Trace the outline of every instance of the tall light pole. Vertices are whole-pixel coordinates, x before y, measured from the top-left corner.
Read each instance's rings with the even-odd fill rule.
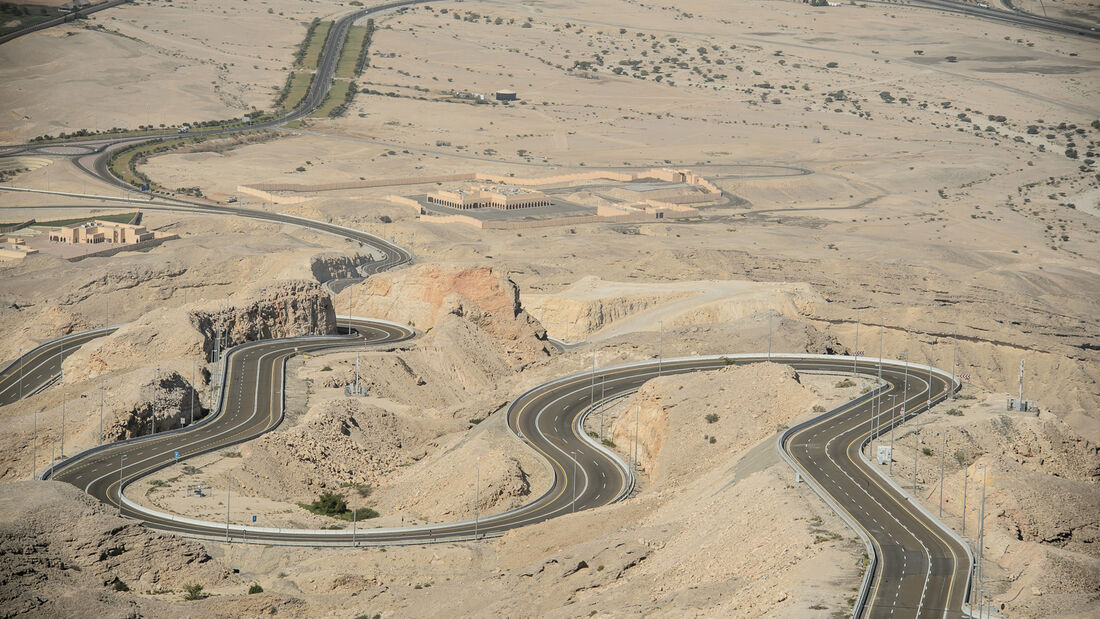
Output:
[[[853,358],[853,378],[857,372],[857,365],[859,353],[859,330],[861,319],[861,310],[857,309],[857,322],[855,336],[855,346]]]
[[[771,361],[772,351],[772,336],[773,338],[772,314],[769,309],[768,322],[769,327],[768,342],[768,360]]]
[[[917,497],[917,470],[918,458],[919,438],[920,424],[918,419],[915,424],[916,426],[914,437],[914,457],[913,480],[913,496]]]
[[[104,399],[105,378],[101,378],[99,405],[99,439],[97,444],[102,444],[104,435],[103,432]]]
[[[120,456],[119,480],[118,499],[118,516],[121,517],[122,498],[123,476],[124,462],[126,458],[124,454]]]
[[[663,321],[659,321],[659,349],[658,370],[658,374],[660,377],[662,373],[663,351]],[[1021,394],[1022,392],[1022,386],[1021,388]]]
[[[230,516],[231,494],[231,475],[232,469],[227,470],[227,499],[226,506],[227,504],[226,527],[226,542],[230,542]]]
[[[634,463],[635,473],[638,469],[638,438],[639,428],[640,404],[637,404],[635,408],[636,412],[635,424],[634,451]]]
[[[479,465],[475,465],[475,473],[476,477],[475,488],[475,516],[474,537],[476,541],[478,536],[479,514],[480,492],[480,480]]]
[[[878,369],[878,377],[881,381],[882,374],[883,358],[883,351],[884,329],[884,318],[882,316],[880,326],[880,349]]]
[[[892,398],[890,426],[890,459],[888,472],[892,477],[893,450],[894,446],[894,428],[897,415],[896,406],[896,394],[894,394],[890,397]],[[903,406],[904,408],[904,401]]]
[[[573,462],[573,471],[572,484],[573,494],[571,506],[571,513],[575,513],[576,501],[576,484],[577,480],[576,471],[577,463],[576,456],[576,452],[572,450],[571,455]]]
[[[64,458],[65,423],[66,417],[66,403],[69,394],[64,392],[64,398],[61,404],[61,409],[62,415],[61,426],[60,449],[61,457]]]
[[[358,510],[357,505],[359,493],[358,486],[353,484],[353,537],[352,535],[353,546],[357,546],[357,514]]]
[[[946,439],[946,433],[941,431],[941,463],[939,491],[939,518],[942,518],[943,494],[944,474]]]
[[[22,347],[20,347],[19,352],[19,378],[18,391],[19,399],[22,399],[23,376],[24,360],[23,356]]]
[[[192,425],[194,421],[195,394],[197,382],[196,383],[197,373],[197,361],[193,360],[192,387],[190,397],[190,418],[189,425]]]
[[[596,370],[596,351],[597,350],[593,349],[592,353],[592,369],[590,377],[590,406],[594,405],[594,386]]]
[[[354,385],[355,393],[356,397],[360,394],[359,385],[360,355],[360,354],[357,350],[356,354],[355,375]]]
[[[37,421],[38,410],[36,407],[34,414],[34,425],[32,445],[32,480],[37,479]]]
[[[964,449],[964,476],[963,491],[962,514],[962,529],[961,533],[964,538],[965,536],[967,495],[968,473],[969,467],[968,454],[968,450]]]
[[[951,372],[951,383],[949,387],[951,394],[951,399],[956,400],[955,393],[956,393],[954,385],[955,381],[955,374],[957,362],[957,327],[955,327],[952,332],[953,344],[953,350]]]
[[[151,406],[151,417],[150,421],[151,425],[151,435],[155,435],[155,415],[157,411],[157,402],[159,378],[159,367],[155,371],[153,400]]]

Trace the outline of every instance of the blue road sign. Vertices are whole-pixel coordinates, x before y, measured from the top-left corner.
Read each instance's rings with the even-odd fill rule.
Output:
[[[177,459],[180,457],[178,451],[175,451],[174,454],[174,458]]]
[[[255,515],[252,516],[252,521],[253,523],[257,522],[257,516]]]

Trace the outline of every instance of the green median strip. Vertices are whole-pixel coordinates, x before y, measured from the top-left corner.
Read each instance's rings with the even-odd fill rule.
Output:
[[[310,25],[306,38],[301,45],[296,55],[295,67],[304,70],[313,70],[317,68],[322,51],[333,22],[329,21],[320,21],[316,19]]]
[[[362,71],[365,66],[374,29],[374,23],[372,18],[365,26],[351,26],[345,40],[335,74],[339,78],[354,78]]]
[[[306,72],[294,72],[289,76],[275,107],[287,111],[297,108],[308,94],[310,86],[314,78],[314,74]]]
[[[310,115],[313,117],[337,117],[342,115],[353,99],[357,89],[355,82],[338,80],[334,82],[322,104]]]

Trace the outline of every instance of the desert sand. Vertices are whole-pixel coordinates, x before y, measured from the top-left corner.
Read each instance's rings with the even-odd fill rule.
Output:
[[[297,506],[325,490],[370,484],[361,500],[380,512],[379,525],[465,518],[474,508],[473,466],[481,468],[484,513],[517,505],[550,483],[542,463],[507,434],[501,411],[513,397],[544,380],[591,367],[664,356],[773,350],[912,358],[965,374],[962,397],[920,417],[916,495],[934,513],[939,507],[940,456],[944,462],[944,520],[961,530],[964,475],[970,510],[987,469],[985,582],[1007,617],[1094,616],[1098,610],[1100,482],[1100,327],[1097,73],[1100,48],[1095,42],[892,4],[816,8],[796,2],[668,3],[607,0],[592,4],[436,2],[377,17],[369,67],[356,80],[361,89],[345,116],[280,129],[278,139],[217,152],[171,153],[151,158],[140,169],[165,187],[194,187],[219,200],[257,182],[316,184],[483,171],[528,178],[601,168],[691,168],[735,199],[688,222],[584,225],[509,231],[424,223],[385,196],[430,192],[437,184],[296,193],[304,202],[274,206],[241,194],[241,204],[335,222],[394,239],[417,255],[414,264],[344,290],[331,301],[337,311],[402,321],[422,331],[413,343],[360,352],[361,398],[343,395],[355,376],[353,352],[296,359],[286,423],[268,436],[145,480],[131,495],[167,511],[222,518],[226,474],[233,469],[235,518],[303,526],[334,524]],[[3,438],[4,544],[37,536],[48,541],[33,581],[11,581],[1,594],[27,612],[328,616],[500,615],[826,616],[847,611],[859,580],[863,548],[845,526],[777,460],[775,431],[855,396],[859,389],[768,365],[653,381],[603,420],[623,455],[638,413],[643,474],[637,493],[622,503],[549,521],[486,542],[349,551],[197,543],[152,535],[120,521],[58,535],[67,526],[44,517],[62,506],[106,524],[113,516],[69,488],[30,484],[32,418],[38,412],[40,470],[67,402],[73,448],[95,444],[101,381],[112,413],[139,411],[150,365],[175,372],[208,403],[201,333],[186,331],[188,311],[241,306],[261,282],[322,281],[359,259],[361,248],[298,228],[148,210],[146,224],[182,237],[146,252],[70,263],[46,255],[0,265],[0,357],[109,320],[145,325],[169,316],[181,331],[160,333],[167,354],[99,354],[147,332],[135,326],[70,360],[65,383],[0,411],[8,429]],[[254,7],[179,1],[126,6],[0,46],[4,142],[64,131],[227,118],[271,106],[310,19],[344,13],[347,5],[274,0]],[[121,193],[81,175],[65,156],[45,153],[4,182],[14,186],[114,196]],[[131,574],[85,550],[139,534],[142,548],[185,547],[206,566],[167,576],[160,549],[135,555]],[[69,215],[72,210],[25,208],[73,204],[92,209],[131,209],[108,200],[0,193],[2,221]],[[915,424],[898,431],[893,476],[903,486],[912,481]],[[1040,409],[1036,416],[1004,411],[1005,395],[1015,395],[1021,358],[1026,397]],[[477,104],[457,94],[517,90],[518,102]],[[1047,10],[1096,15],[1090,3],[1047,3]],[[211,597],[181,602],[183,585],[198,582]],[[19,570],[26,556],[9,552],[5,569]],[[585,344],[560,353],[546,338]],[[110,589],[115,576],[132,584],[130,593]],[[978,519],[968,510],[967,537]]]

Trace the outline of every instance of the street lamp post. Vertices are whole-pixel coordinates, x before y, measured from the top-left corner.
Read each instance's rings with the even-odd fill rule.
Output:
[[[891,396],[892,399],[890,425],[890,455],[889,468],[888,472],[892,477],[893,450],[894,446],[894,428],[897,415],[896,406],[896,393]],[[904,401],[903,406],[904,408]]]
[[[576,472],[577,463],[576,456],[576,452],[572,450],[571,455],[573,462],[573,473],[572,482],[573,496],[571,506],[571,512],[575,514],[576,498],[576,483],[577,479]]]
[[[20,347],[19,352],[19,376],[18,391],[19,399],[22,399],[23,376],[24,360],[22,351],[22,347]]]
[[[480,480],[479,465],[475,465],[475,473],[476,477],[475,488],[475,516],[474,537],[476,541],[478,535],[479,515],[480,493]]]
[[[36,407],[34,414],[34,426],[32,444],[32,480],[38,479],[36,470],[37,464],[37,418],[38,410]]]
[[[945,454],[946,444],[946,433],[941,431],[941,463],[939,491],[939,516],[942,520],[943,493],[944,477]]]
[[[660,330],[659,335],[659,349],[658,370],[658,374],[660,377],[662,373],[663,353],[663,321],[659,321],[659,326]]]
[[[232,469],[227,470],[227,499],[226,506],[227,504],[226,525],[226,542],[230,542],[230,517],[231,495],[231,475]]]
[[[121,518],[122,496],[123,476],[124,462],[126,458],[126,455],[121,455],[120,458],[119,478],[118,501],[118,514]]]
[[[61,424],[60,447],[61,458],[64,458],[65,427],[66,413],[66,403],[69,394],[65,392],[61,407],[62,417]]]
[[[857,372],[857,365],[859,353],[859,330],[861,319],[861,310],[857,310],[857,322],[855,336],[855,345],[853,359],[853,378]]]

